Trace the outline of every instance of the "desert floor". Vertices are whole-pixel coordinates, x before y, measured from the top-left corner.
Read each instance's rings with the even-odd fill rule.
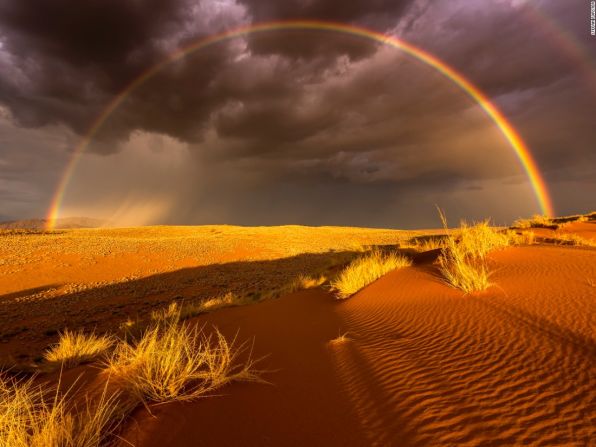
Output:
[[[409,232],[339,228],[156,227],[140,229],[69,230],[46,234],[7,234],[0,237],[0,353],[5,363],[18,365],[23,371],[43,366],[38,357],[64,327],[116,331],[128,319],[138,319],[174,300],[187,302],[231,292],[254,297],[254,304],[222,309],[191,319],[192,324],[218,327],[226,336],[249,341],[267,383],[234,383],[203,399],[137,408],[123,427],[121,445],[150,446],[305,446],[363,446],[596,445],[596,248],[543,243],[507,248],[490,254],[493,286],[484,292],[466,295],[443,282],[434,263],[438,250],[422,253],[406,252],[414,258],[414,265],[388,274],[346,300],[339,301],[324,287],[285,293],[285,285],[300,275],[331,274],[368,245],[398,246],[416,234]],[[64,371],[65,384],[77,377],[84,388],[98,386],[101,378],[93,364]],[[596,241],[596,221],[571,223],[559,231]],[[547,241],[555,231],[536,228],[536,234]]]

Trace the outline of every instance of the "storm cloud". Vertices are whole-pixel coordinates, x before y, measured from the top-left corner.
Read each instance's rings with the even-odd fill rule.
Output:
[[[437,71],[395,49],[356,36],[319,30],[283,30],[247,35],[217,43],[170,64],[132,91],[95,134],[65,202],[65,211],[92,213],[89,203],[109,204],[130,190],[128,203],[160,202],[160,212],[152,212],[143,223],[280,223],[384,225],[427,225],[433,221],[434,203],[445,205],[454,217],[492,215],[501,221],[537,210],[522,170],[498,129],[472,99]],[[570,183],[595,192],[594,182],[584,181],[595,173],[593,112],[596,99],[593,38],[587,33],[585,2],[496,0],[492,2],[366,1],[230,0],[218,2],[185,0],[53,1],[27,2],[7,0],[0,4],[0,99],[4,136],[0,141],[1,194],[6,218],[41,216],[68,155],[112,98],[138,77],[174,51],[211,34],[253,23],[282,20],[322,20],[358,25],[400,37],[436,55],[474,82],[499,106],[528,143],[552,189],[560,213],[590,209],[589,195],[570,198]],[[516,204],[500,196],[516,187]],[[109,166],[115,163],[128,168],[112,172]],[[164,162],[177,159],[164,173]],[[23,159],[37,160],[24,169]]]

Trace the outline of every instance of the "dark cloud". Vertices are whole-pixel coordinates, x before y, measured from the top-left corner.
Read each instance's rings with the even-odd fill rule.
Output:
[[[240,0],[247,8],[254,20],[259,22],[291,20],[316,20],[355,24],[382,32],[395,26],[413,2],[413,0],[356,0],[347,2],[340,0],[319,0],[307,1],[299,0],[277,1]],[[278,54],[297,59],[310,59],[321,57],[327,60],[339,55],[347,55],[354,61],[371,55],[379,45],[375,42],[317,30],[308,33],[297,31],[282,31],[275,39],[261,34],[250,35],[248,39],[251,50],[257,54]]]
[[[314,0],[310,1],[298,0],[277,1],[239,0],[246,5],[254,19],[258,21],[303,19],[332,21],[341,22],[366,22],[374,19],[385,25],[396,22],[404,11],[412,2],[411,0],[355,0],[348,2],[337,0]]]
[[[291,221],[347,223],[365,205],[369,214],[385,200],[413,207],[413,197],[426,204],[446,200],[444,195],[487,198],[500,188],[521,188],[524,182],[520,167],[502,135],[473,100],[437,71],[395,49],[355,36],[318,30],[290,30],[254,34],[211,45],[167,66],[130,93],[94,136],[89,150],[112,161],[139,144],[137,134],[166,139],[161,151],[188,155],[184,191],[172,188],[178,204],[169,204],[173,218],[187,221],[214,216],[238,221],[253,205],[255,212],[242,223],[251,223],[261,215],[278,215],[269,222]],[[505,113],[531,147],[539,165],[553,183],[571,181],[577,166],[583,165],[584,179],[595,173],[593,111],[596,99],[593,42],[585,31],[586,12],[580,0],[528,2],[519,0],[431,2],[427,0],[286,1],[268,0],[154,0],[26,1],[6,0],[0,4],[0,102],[10,113],[11,133],[26,132],[37,135],[60,128],[71,139],[86,132],[97,116],[121,89],[173,51],[209,34],[251,22],[300,19],[338,21],[394,33],[443,59],[483,89]],[[1,141],[0,161],[16,159],[16,145],[26,145],[28,154],[49,150],[47,143],[34,148],[38,135],[31,141],[18,137]],[[3,175],[5,183],[0,194],[15,200],[17,168]],[[196,192],[198,177],[218,185],[213,201]],[[97,174],[86,171],[88,185],[101,183],[103,164],[96,160]],[[286,196],[301,206],[270,210]],[[144,184],[147,176],[137,172],[121,181]],[[81,177],[78,189],[89,197],[94,193]],[[221,184],[223,178],[251,186],[244,188]],[[342,191],[349,192],[354,204],[344,197],[329,204]],[[216,201],[234,204],[230,216]],[[302,203],[299,191],[308,191]],[[205,215],[196,211],[206,205]]]
[[[44,0],[29,2],[14,0],[6,0],[0,6],[0,13],[3,29],[10,33],[9,48],[19,49],[25,47],[39,55],[49,55],[82,66],[94,65],[118,67],[138,49],[172,29],[183,20],[183,3],[166,0],[150,0],[142,2],[127,0],[90,0],[83,2],[72,0]]]

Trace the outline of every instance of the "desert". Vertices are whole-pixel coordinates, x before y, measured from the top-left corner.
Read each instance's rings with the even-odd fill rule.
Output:
[[[594,0],[0,0],[0,447],[596,447],[596,77],[596,42],[590,32]]]
[[[490,227],[487,222],[450,229],[410,231],[301,226],[248,228],[228,226],[3,231],[1,248],[3,405],[7,409],[20,393],[43,393],[31,400],[34,407],[57,397],[64,400],[63,413],[51,415],[58,426],[68,417],[76,418],[70,433],[62,433],[46,421],[43,430],[55,430],[54,436],[83,436],[83,445],[187,446],[208,445],[589,445],[596,435],[596,351],[594,322],[596,290],[596,214],[557,219],[535,218],[517,222],[510,229]],[[456,246],[475,254],[467,260],[477,274],[488,273],[487,284],[468,282],[454,286],[445,265]],[[46,445],[34,436],[13,441],[3,432],[3,445]],[[95,421],[93,436],[81,434],[80,424],[90,424]]]

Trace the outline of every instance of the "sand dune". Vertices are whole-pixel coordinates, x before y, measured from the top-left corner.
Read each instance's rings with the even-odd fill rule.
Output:
[[[418,253],[412,248],[401,250],[413,259],[413,265],[392,271],[345,300],[339,300],[324,286],[196,316],[189,324],[219,328],[227,338],[254,343],[253,359],[263,357],[259,364],[268,383],[231,383],[200,400],[139,406],[123,424],[120,445],[143,447],[180,446],[441,446],[596,445],[596,247],[559,244],[555,242],[494,250],[488,257],[493,285],[483,292],[468,295],[444,283],[435,261],[441,249]],[[10,255],[0,267],[4,295],[0,296],[0,313],[4,323],[0,353],[32,356],[56,339],[55,327],[85,328],[112,333],[123,319],[135,314],[150,316],[151,310],[182,298],[199,300],[225,290],[251,295],[275,288],[300,274],[321,271],[330,276],[355,253],[350,253],[353,242],[382,244],[401,239],[400,233],[377,230],[284,227],[273,229],[216,228],[163,228],[107,230],[77,230],[47,235],[8,235],[2,249]],[[59,381],[64,389],[77,384],[76,396],[100,394],[107,379],[93,364],[66,370]],[[535,229],[540,240],[555,240],[558,234],[578,234],[585,239],[596,239],[596,222],[575,222],[556,229]],[[107,278],[97,284],[86,282],[74,289],[68,286],[74,272],[84,279],[87,268]],[[63,255],[80,260],[62,269],[52,263]],[[58,382],[59,372],[39,375],[38,381]],[[60,271],[55,287],[46,283],[54,271]],[[121,278],[125,264],[134,277]],[[38,256],[52,242],[54,251]],[[160,257],[168,259],[156,273]],[[43,275],[31,275],[37,268]]]
[[[138,446],[251,445],[394,445],[399,446],[476,445],[590,445],[596,438],[596,332],[594,318],[596,307],[596,251],[592,249],[540,246],[512,248],[491,255],[496,286],[481,294],[468,297],[444,284],[431,263],[421,263],[389,274],[346,301],[338,302],[322,290],[302,291],[281,299],[246,307],[225,310],[197,319],[197,323],[214,324],[228,334],[255,338],[256,356],[270,354],[262,365],[272,370],[266,377],[273,385],[235,384],[224,389],[223,396],[190,403],[158,406],[153,410],[156,419],[139,409],[125,437]],[[342,343],[328,343],[340,333],[346,333],[349,340]]]

